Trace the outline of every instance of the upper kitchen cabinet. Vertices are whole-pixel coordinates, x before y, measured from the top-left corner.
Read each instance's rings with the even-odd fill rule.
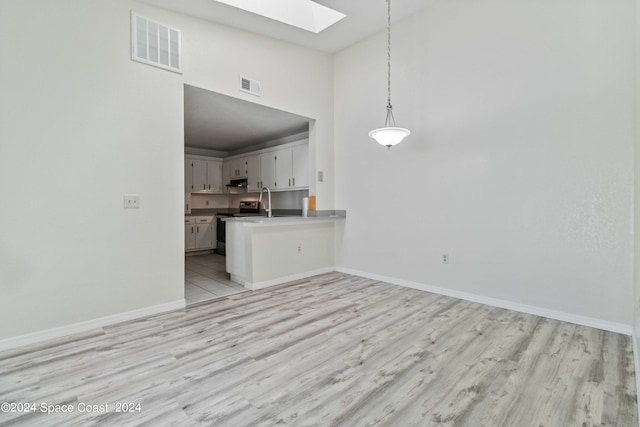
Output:
[[[263,187],[262,183],[261,168],[260,155],[256,154],[246,158],[247,171],[248,191],[260,191]]]
[[[230,176],[230,180],[236,179],[247,178],[247,159],[243,157],[244,158],[237,158],[228,160],[228,165]]]
[[[209,159],[185,157],[185,192],[194,193],[192,192],[220,193],[223,191],[222,178],[222,160],[218,159]]]
[[[193,191],[193,167],[192,160],[190,159],[185,158],[184,165],[184,174],[185,178],[184,182],[185,184],[185,194],[190,193]]]
[[[246,164],[247,191],[260,191],[264,186],[273,191],[300,190],[309,188],[309,155],[308,142],[298,142],[279,147],[257,150],[242,157],[225,160],[225,168],[234,171]],[[235,176],[232,172],[229,179],[242,179],[242,173]]]
[[[223,193],[222,170],[222,161],[207,161],[207,191],[218,193]]]
[[[267,152],[259,155],[260,159],[260,171],[261,175],[260,184],[260,188],[266,187],[272,190],[276,189],[276,169],[275,152]]]
[[[279,150],[274,153],[276,173],[276,189],[288,189],[292,187],[292,149],[289,148]]]
[[[309,184],[308,172],[309,174],[308,143],[287,148],[275,151],[276,183],[275,188],[280,190],[291,189],[307,189]]]
[[[192,192],[207,191],[207,162],[203,160],[197,160],[193,159],[192,162],[192,171],[193,177]]]
[[[309,144],[304,144],[292,148],[292,186],[295,188],[308,188],[309,184]]]

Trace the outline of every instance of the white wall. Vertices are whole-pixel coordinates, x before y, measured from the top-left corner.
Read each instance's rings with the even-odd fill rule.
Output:
[[[406,141],[389,151],[370,140],[366,132],[383,124],[386,93],[386,33],[374,36],[335,55],[335,123],[336,205],[349,211],[342,238],[337,244],[339,266],[362,271],[630,326],[632,322],[633,250],[632,232],[634,105],[634,0],[607,2],[575,0],[546,1],[443,1],[395,25],[392,30],[392,98],[397,124],[414,132]],[[442,265],[440,255],[450,254],[450,264]]]
[[[263,97],[246,99],[317,119],[312,148],[318,167],[331,171],[332,147],[332,56],[123,0],[94,0],[20,1],[0,0],[0,257],[0,339],[6,338],[183,299],[183,87],[185,83],[243,98],[236,87],[240,73],[262,80]],[[184,76],[130,61],[130,10],[183,29]],[[323,204],[333,207],[333,179],[316,189]],[[141,194],[140,210],[123,210],[123,194]]]
[[[640,390],[640,280],[640,192],[640,2],[636,2],[636,23],[635,44],[636,78],[635,95],[635,144],[634,157],[635,161],[634,176],[634,250],[634,328],[634,351],[635,361],[637,390]],[[640,412],[640,401],[638,401],[639,414]]]

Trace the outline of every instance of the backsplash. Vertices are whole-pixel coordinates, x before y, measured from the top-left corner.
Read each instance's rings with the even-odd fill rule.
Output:
[[[258,200],[259,193],[218,194],[208,194],[192,193],[191,198],[191,209],[210,209],[233,208],[238,208],[240,200]],[[308,190],[301,190],[297,191],[272,192],[271,197],[274,209],[302,209],[302,199],[309,194]],[[266,192],[263,197],[263,207],[266,202]]]
[[[271,197],[274,209],[302,209],[302,200],[304,197],[308,197],[308,190],[300,190],[297,191],[272,192]],[[238,207],[240,200],[258,200],[259,196],[259,193],[245,193],[241,194],[235,194],[229,195],[230,208]],[[266,191],[263,196],[263,207],[266,203]]]
[[[229,194],[207,194],[191,193],[191,209],[213,209],[226,208],[230,207],[229,202]]]

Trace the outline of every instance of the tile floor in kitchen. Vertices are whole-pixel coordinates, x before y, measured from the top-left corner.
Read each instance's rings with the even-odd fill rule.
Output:
[[[206,254],[204,255],[197,255],[185,256],[185,297],[187,305],[193,304],[199,302],[246,291],[247,289],[240,285],[230,281],[229,275],[225,270],[225,257],[217,254]]]

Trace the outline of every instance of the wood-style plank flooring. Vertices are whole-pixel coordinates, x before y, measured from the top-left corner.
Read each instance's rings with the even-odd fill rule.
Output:
[[[104,425],[323,426],[638,426],[631,338],[627,336],[460,300],[338,273],[332,273],[265,290],[228,296],[177,312],[137,320],[46,343],[0,353],[0,402],[23,402],[74,405],[72,413],[0,413],[0,425]],[[116,402],[140,403],[140,411],[115,413]],[[106,413],[79,413],[79,405],[109,405]]]

